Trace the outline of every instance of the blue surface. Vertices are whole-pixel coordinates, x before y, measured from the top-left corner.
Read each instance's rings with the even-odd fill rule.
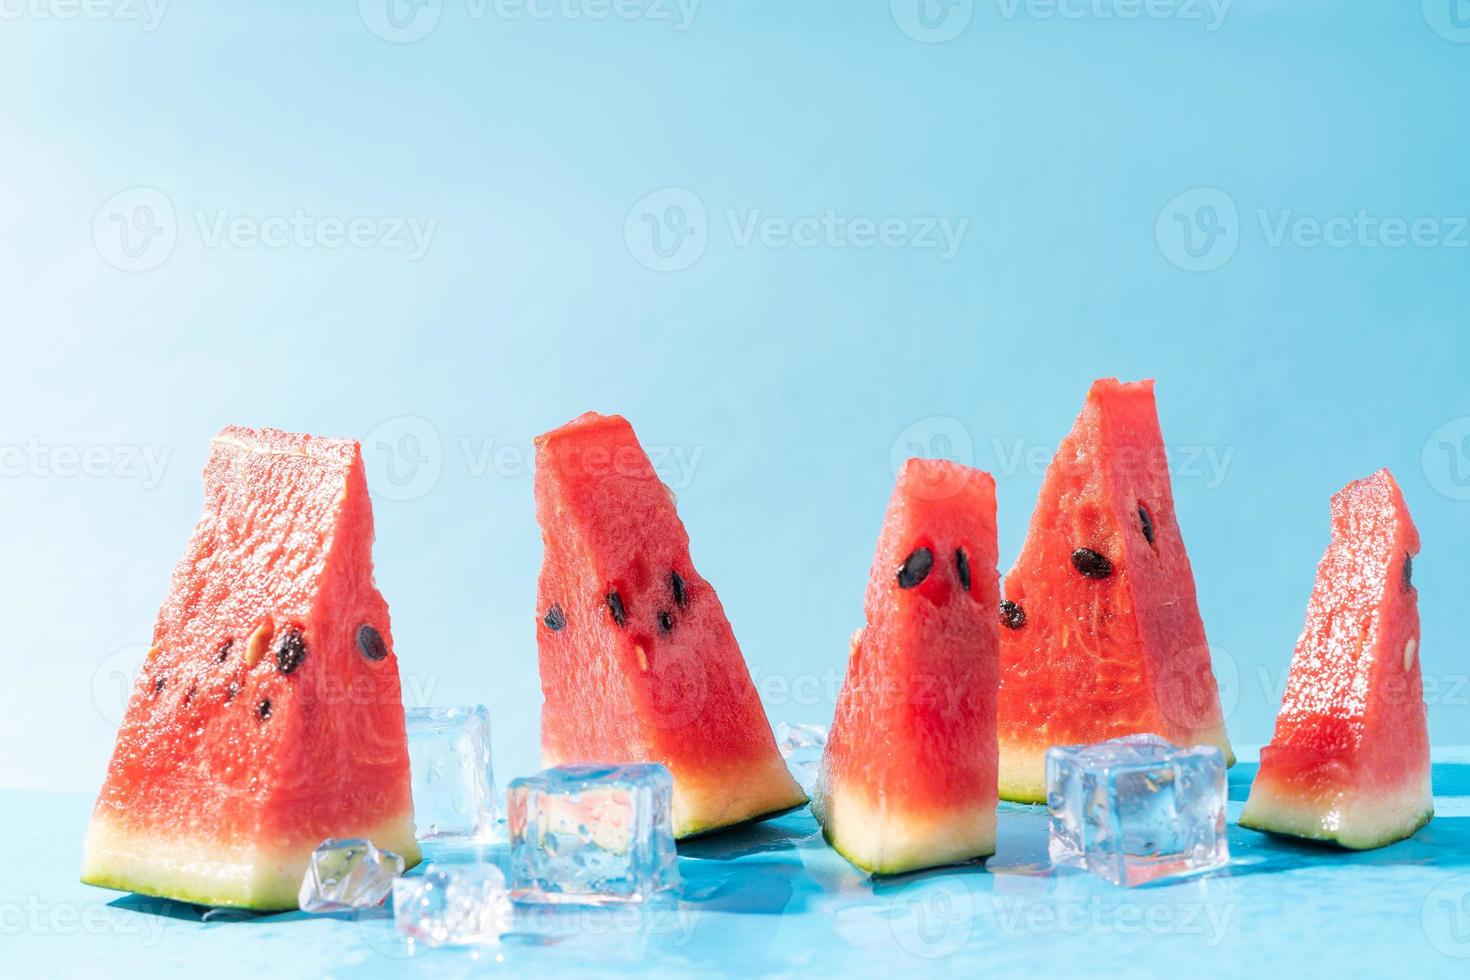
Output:
[[[969,976],[1163,974],[1187,978],[1221,976],[1464,976],[1470,961],[1470,750],[1440,753],[1433,773],[1438,816],[1411,839],[1374,852],[1353,853],[1277,839],[1231,826],[1232,863],[1225,874],[1125,891],[1082,872],[1043,873],[1047,825],[1042,808],[1003,805],[997,854],[988,864],[875,881],[856,872],[826,846],[807,811],[681,847],[682,900],[649,912],[553,912],[535,921],[537,934],[509,938],[497,948],[411,951],[398,941],[385,912],[350,918],[292,914],[202,923],[200,908],[109,892],[76,883],[76,846],[91,802],[74,794],[0,793],[0,833],[22,858],[0,880],[0,930],[7,975],[139,976],[185,974],[215,977],[356,977],[580,974],[842,976],[906,976],[920,971]],[[1230,771],[1231,819],[1237,817],[1255,767],[1245,762]],[[430,860],[471,860],[473,853],[430,847]],[[504,863],[506,849],[498,845],[481,856]]]

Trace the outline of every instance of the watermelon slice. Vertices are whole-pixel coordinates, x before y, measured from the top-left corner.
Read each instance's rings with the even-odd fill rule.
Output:
[[[1062,441],[1047,471],[1021,554],[1005,580],[1001,638],[1002,681],[999,700],[1000,796],[1018,802],[1045,802],[1044,755],[1049,746],[1095,743],[1130,734],[1155,733],[1178,745],[1213,744],[1233,765],[1190,565],[1175,516],[1166,452],[1159,426],[1151,381],[1125,383],[1110,379],[1095,381],[1071,433]]]
[[[1419,537],[1394,477],[1385,469],[1349,485],[1332,498],[1332,540],[1318,568],[1304,629],[1297,643],[1273,739],[1261,753],[1259,769],[1240,820],[1241,826],[1335,843],[1355,850],[1382,846],[1411,835],[1432,818],[1431,765],[1419,659],[1420,630],[1416,590],[1412,584],[1412,557],[1419,551]]]
[[[205,506],[158,617],[151,648],[137,680],[85,841],[83,882],[204,904],[270,910],[294,908],[311,851],[325,838],[367,838],[417,864],[404,716],[386,604],[372,582],[373,520],[363,464],[357,442],[231,427],[216,436],[204,473]]]
[[[813,805],[828,842],[854,865],[871,873],[892,874],[976,859],[994,853],[997,797],[996,701],[998,682],[998,593],[995,488],[989,474],[942,460],[910,459],[900,471],[879,540],[865,601],[866,625],[854,638]]]
[[[672,493],[661,483],[629,424],[621,417],[589,413],[536,439],[535,496],[545,549],[538,587],[537,633],[542,693],[542,751],[544,764],[659,762],[670,768],[675,782],[673,806],[675,836],[686,837],[792,809],[807,801],[785,764],[716,591],[693,567],[686,531],[677,514]]]

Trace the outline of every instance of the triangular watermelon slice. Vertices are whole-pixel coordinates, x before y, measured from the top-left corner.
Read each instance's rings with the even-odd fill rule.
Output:
[[[1420,628],[1411,559],[1419,550],[1419,537],[1397,484],[1387,469],[1352,483],[1331,498],[1332,540],[1319,565],[1303,632],[1298,640],[1272,742],[1262,750],[1259,768],[1240,821],[1241,826],[1336,843],[1354,849],[1379,847],[1411,835],[1432,818],[1431,764],[1419,655]]]
[[[892,874],[976,859],[994,853],[997,797],[996,710],[999,632],[995,488],[990,475],[943,460],[910,459],[901,469],[889,504],[865,598],[866,626],[855,635],[812,807],[830,844],[853,864],[872,873]]]
[[[627,421],[620,417],[589,413],[536,439],[535,496],[545,550],[538,588],[537,632],[542,692],[542,752],[545,765],[657,761],[669,767],[675,782],[673,808],[675,835],[686,837],[792,809],[807,800],[786,767],[716,590],[695,570],[671,491],[661,482]]]
[[[82,878],[89,883],[208,905],[271,910],[294,908],[311,851],[326,838],[367,838],[417,864],[404,714],[386,604],[372,582],[373,520],[358,443],[231,426],[215,437],[204,473],[205,506],[158,616],[151,649],[138,677],[86,838]]]
[[[1214,744],[1233,764],[1189,561],[1175,516],[1167,456],[1158,421],[1151,381],[1128,383],[1107,379],[1095,382],[1070,434],[1062,441],[1046,473],[1022,552],[1005,580],[1001,640],[1002,677],[999,704],[1000,796],[1017,802],[1045,802],[1044,757],[1048,746],[1095,743],[1130,734],[1153,733],[1181,745]]]

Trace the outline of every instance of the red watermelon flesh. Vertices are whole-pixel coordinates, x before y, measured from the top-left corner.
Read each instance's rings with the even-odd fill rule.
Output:
[[[1332,498],[1332,540],[1319,566],[1304,629],[1297,643],[1272,742],[1262,750],[1259,769],[1240,820],[1242,826],[1337,843],[1355,849],[1378,847],[1409,836],[1432,817],[1429,745],[1419,657],[1420,630],[1416,590],[1412,584],[1412,557],[1419,552],[1419,537],[1395,480],[1386,469],[1349,485]]]
[[[653,761],[665,764],[673,775],[675,836],[685,837],[788,810],[806,802],[805,795],[788,771],[716,591],[693,567],[687,533],[676,511],[673,495],[660,479],[625,419],[589,413],[536,439],[535,496],[545,550],[538,588],[537,633],[542,691],[542,752],[545,765]]]
[[[1071,433],[1062,442],[1046,473],[1022,552],[1005,580],[1001,638],[1002,679],[999,703],[1000,797],[1011,801],[1044,802],[1044,755],[1048,746],[1094,743],[1129,734],[1154,733],[1180,745],[1207,744],[1219,747],[1233,764],[1190,565],[1175,515],[1167,456],[1158,421],[1151,381],[1127,383],[1108,378],[1094,383]]]
[[[981,471],[942,460],[910,459],[899,473],[881,533],[865,599],[866,625],[854,638],[813,806],[829,842],[856,867],[887,875],[970,860],[994,853],[997,795],[996,704],[999,662],[996,503],[993,478]]]
[[[361,456],[356,442],[229,426],[214,439],[204,474],[205,506],[158,616],[151,649],[137,680],[85,841],[84,882],[209,905],[270,909],[293,908],[310,853],[324,838],[366,837],[416,863],[405,725],[387,606],[372,582],[373,520]]]

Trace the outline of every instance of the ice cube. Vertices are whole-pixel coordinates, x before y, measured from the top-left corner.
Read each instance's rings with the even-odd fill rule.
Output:
[[[812,792],[820,766],[828,735],[827,727],[816,724],[789,724],[782,722],[777,725],[775,733],[779,751],[786,761],[793,776],[808,794]]]
[[[430,946],[496,944],[502,935],[510,930],[512,911],[504,874],[495,864],[429,865],[422,875],[396,879],[392,887],[395,927],[404,937]]]
[[[362,839],[329,839],[322,842],[313,852],[297,898],[302,911],[318,913],[341,912],[375,907],[382,904],[391,891],[394,880],[404,872],[404,858],[390,851],[380,850],[369,841]]]
[[[481,843],[496,839],[499,804],[492,767],[489,712],[483,705],[434,708],[414,708],[406,712],[416,831],[419,840],[476,842]]]
[[[1133,886],[1162,878],[1202,873],[1225,866],[1229,860],[1225,818],[1227,793],[1224,757],[1219,749],[1208,746],[1180,748],[1155,735],[1136,735],[1093,745],[1051,747],[1045,755],[1050,821],[1049,853],[1053,863],[1085,868],[1119,885]]]
[[[512,890],[516,901],[594,904],[645,901],[675,890],[679,882],[672,828],[672,776],[664,766],[656,764],[562,766],[511,781],[507,791]]]

